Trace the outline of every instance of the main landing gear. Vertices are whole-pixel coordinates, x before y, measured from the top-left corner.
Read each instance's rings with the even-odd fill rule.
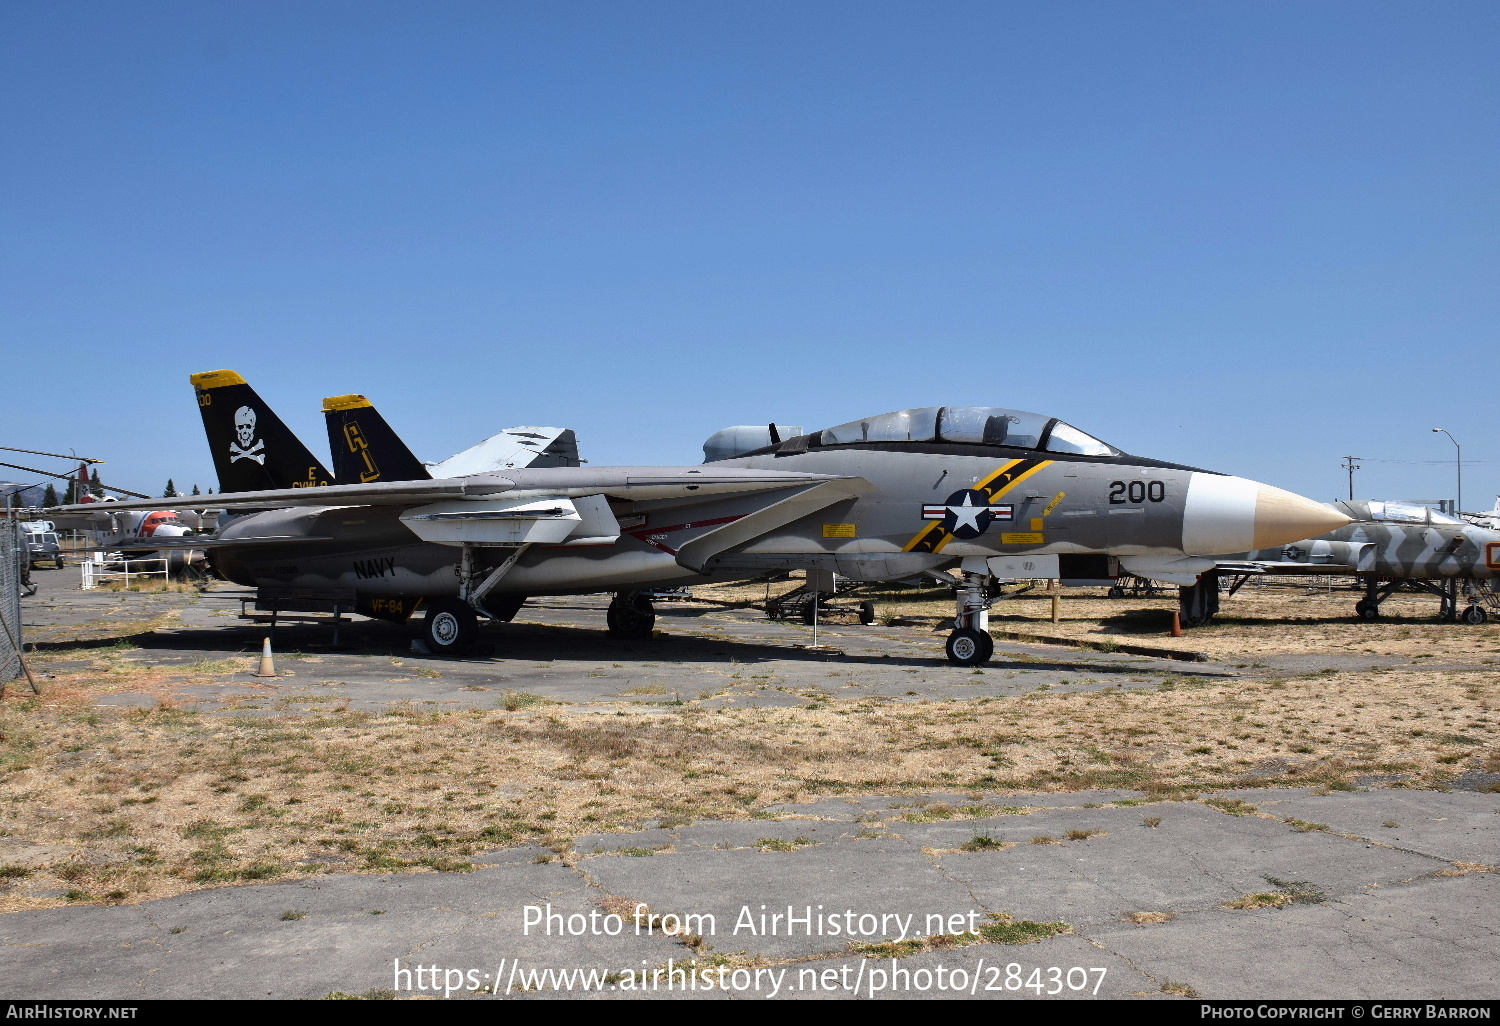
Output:
[[[422,626],[422,638],[430,652],[436,655],[455,655],[467,652],[477,638],[477,620],[474,612],[466,603],[454,598],[435,598],[426,603],[427,610]]]
[[[981,573],[961,571],[961,579],[956,588],[956,605],[955,630],[946,638],[945,651],[950,663],[961,666],[979,666],[989,661],[994,652],[994,642],[988,631],[988,611],[990,604],[988,593],[989,575]]]
[[[606,618],[610,634],[618,638],[633,640],[647,640],[653,636],[655,617],[654,608],[650,599],[638,591],[616,592],[607,610]]]

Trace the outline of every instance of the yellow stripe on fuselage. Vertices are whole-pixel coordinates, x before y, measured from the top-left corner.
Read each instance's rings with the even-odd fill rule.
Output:
[[[972,490],[986,492],[991,504],[1015,487],[1054,462],[1050,460],[1031,458],[1010,460],[981,481],[972,486]],[[906,552],[924,552],[939,553],[955,536],[944,529],[941,521],[926,526],[902,549]]]

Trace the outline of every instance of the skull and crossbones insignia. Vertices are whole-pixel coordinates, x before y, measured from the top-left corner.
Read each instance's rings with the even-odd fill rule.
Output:
[[[231,455],[231,463],[244,459],[250,459],[264,466],[265,459],[264,441],[255,439],[257,414],[253,409],[247,406],[242,406],[235,413],[235,430],[238,442],[232,440],[229,447]]]

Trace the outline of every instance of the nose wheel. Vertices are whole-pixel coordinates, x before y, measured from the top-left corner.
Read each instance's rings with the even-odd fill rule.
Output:
[[[950,663],[960,666],[980,666],[990,659],[994,650],[994,642],[988,631],[989,587],[990,578],[987,573],[965,570],[955,582],[956,614],[953,632],[948,635],[945,644],[945,653]]]
[[[946,640],[945,649],[948,660],[957,666],[978,666],[987,662],[992,656],[994,649],[994,642],[989,634],[972,628],[961,628],[950,633]]]

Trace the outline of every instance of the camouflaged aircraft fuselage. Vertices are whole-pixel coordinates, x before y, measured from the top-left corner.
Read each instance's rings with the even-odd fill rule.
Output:
[[[1500,576],[1500,531],[1476,525],[1412,504],[1362,500],[1334,504],[1357,520],[1321,535],[1272,548],[1248,552],[1239,558],[1285,568],[1292,573],[1305,566],[1308,572],[1329,572],[1369,574],[1383,578],[1441,579],[1446,578],[1492,579]]]

